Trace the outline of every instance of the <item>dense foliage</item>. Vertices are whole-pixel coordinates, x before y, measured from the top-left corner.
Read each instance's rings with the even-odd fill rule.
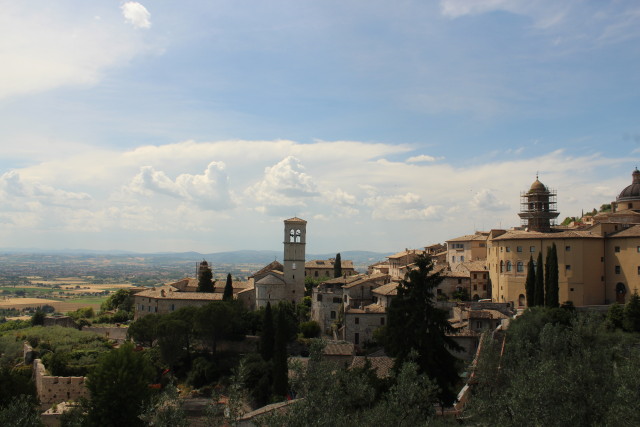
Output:
[[[396,365],[400,366],[409,359],[411,352],[416,352],[415,360],[421,373],[425,373],[437,383],[440,389],[439,396],[441,402],[447,405],[451,404],[455,398],[457,390],[454,389],[459,381],[457,360],[449,350],[460,350],[459,346],[448,335],[455,331],[448,321],[448,313],[435,306],[434,291],[443,279],[438,273],[433,273],[433,264],[430,257],[422,255],[415,260],[415,268],[409,271],[398,287],[397,296],[393,299],[388,312],[388,322],[385,335],[385,348],[389,355],[396,357]]]
[[[637,410],[637,403],[640,399],[640,352],[638,335],[617,331],[604,316],[596,313],[579,313],[565,309],[536,307],[528,310],[511,324],[505,336],[504,356],[499,357],[503,344],[502,338],[493,339],[489,337],[484,341],[477,371],[478,381],[468,411],[474,425],[500,425],[509,426],[532,425],[557,426],[578,425],[582,426],[601,425],[640,425],[640,414]]]

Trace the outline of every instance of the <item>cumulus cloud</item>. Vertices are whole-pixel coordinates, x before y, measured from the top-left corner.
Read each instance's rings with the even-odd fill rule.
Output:
[[[493,211],[507,210],[509,207],[509,205],[505,203],[494,194],[495,193],[488,189],[482,189],[474,195],[470,203],[472,207],[478,210]]]
[[[5,203],[27,207],[37,202],[46,205],[71,206],[75,205],[79,202],[85,202],[92,199],[87,193],[65,191],[40,182],[24,181],[18,171],[9,171],[0,176],[0,191],[4,192]]]
[[[305,168],[299,160],[291,155],[276,164],[265,168],[263,178],[258,182],[251,186],[246,190],[246,194],[254,199],[257,204],[263,211],[269,207],[273,207],[306,206],[306,200],[310,198],[316,197],[320,194],[315,183],[310,175],[303,172]]]
[[[130,191],[151,197],[157,194],[161,194],[192,203],[206,209],[215,210],[223,210],[231,208],[234,204],[229,188],[229,179],[226,173],[224,163],[213,161],[207,167],[203,174],[196,175],[188,174],[180,174],[174,181],[163,171],[156,170],[151,166],[142,166],[139,172],[132,180],[128,187]]]
[[[126,21],[132,25],[136,28],[142,28],[147,29],[151,27],[150,14],[146,8],[142,4],[137,2],[130,1],[125,3],[121,7],[122,13]]]
[[[435,205],[427,205],[419,195],[410,192],[405,194],[379,196],[371,198],[365,200],[365,203],[372,208],[372,219],[397,220],[434,220],[441,219],[442,207]]]

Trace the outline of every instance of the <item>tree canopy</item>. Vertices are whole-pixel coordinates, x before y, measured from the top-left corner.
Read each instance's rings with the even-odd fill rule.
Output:
[[[335,258],[334,267],[334,278],[337,278],[342,276],[342,271],[341,254],[337,253]]]
[[[438,273],[433,273],[433,263],[428,255],[419,255],[415,261],[415,268],[408,272],[397,288],[397,295],[392,301],[389,309],[385,348],[390,356],[396,356],[396,365],[399,366],[408,360],[412,351],[416,351],[415,361],[421,371],[436,381],[440,389],[439,398],[443,404],[451,404],[456,396],[455,386],[458,381],[457,360],[449,350],[457,351],[461,349],[449,335],[455,331],[448,321],[448,313],[436,307],[434,291],[443,279]]]
[[[206,261],[202,261],[199,268],[198,275],[198,283],[197,292],[214,292],[214,287],[215,283],[213,280],[213,275],[212,271],[210,267]]]
[[[226,282],[223,295],[223,301],[229,301],[233,300],[233,292],[232,277],[230,273],[227,274]]]

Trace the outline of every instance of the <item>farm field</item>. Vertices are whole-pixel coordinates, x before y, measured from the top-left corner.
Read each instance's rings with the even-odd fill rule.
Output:
[[[49,305],[54,307],[57,312],[63,313],[77,310],[78,308],[91,307],[95,310],[99,310],[101,303],[108,297],[95,298],[84,298],[72,299],[56,300],[41,298],[10,298],[0,299],[0,308],[12,308],[19,309],[40,307],[44,305]]]

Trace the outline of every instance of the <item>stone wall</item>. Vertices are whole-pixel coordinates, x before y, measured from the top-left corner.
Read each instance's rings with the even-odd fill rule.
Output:
[[[128,329],[128,327],[102,327],[84,326],[81,331],[86,332],[95,333],[105,337],[106,338],[120,342],[126,341]]]
[[[89,392],[85,385],[86,377],[63,377],[47,375],[46,370],[40,359],[35,359],[33,366],[34,377],[37,394],[41,404],[52,404],[72,400],[76,401],[82,397],[89,398]]]

